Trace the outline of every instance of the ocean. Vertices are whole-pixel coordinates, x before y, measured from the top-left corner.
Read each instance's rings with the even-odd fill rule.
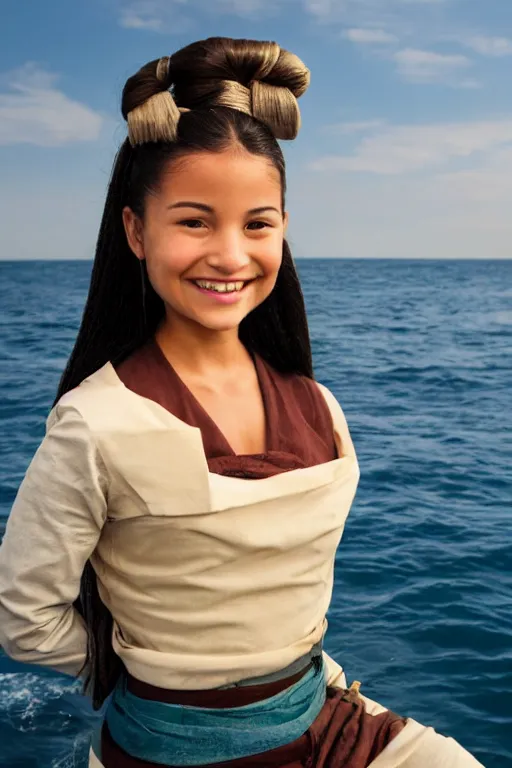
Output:
[[[298,262],[307,304],[317,378],[332,389],[346,412],[361,467],[360,485],[337,557],[327,650],[346,668],[348,678],[362,681],[362,692],[390,708],[455,737],[488,768],[511,768],[512,756],[512,261],[311,260]],[[90,262],[0,262],[0,528],[6,519],[22,476],[44,433],[44,422],[76,333],[88,285]],[[87,738],[97,718],[72,679],[12,662],[0,654],[0,766],[7,768],[83,768],[86,764]]]

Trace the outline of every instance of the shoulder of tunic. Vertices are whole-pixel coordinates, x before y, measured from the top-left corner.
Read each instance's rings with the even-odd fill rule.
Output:
[[[119,378],[110,361],[82,381],[78,386],[61,397],[54,409],[62,412],[67,409],[73,409],[79,412],[93,434],[109,432],[133,433],[174,428],[178,430],[191,429],[155,403],[129,390]]]
[[[108,402],[118,397],[122,385],[109,362],[82,381],[79,385],[66,393],[60,398],[55,407],[61,412],[68,409],[75,409],[85,417],[89,414],[93,415],[96,411],[104,409]]]
[[[341,406],[336,398],[328,388],[319,382],[315,381],[314,384],[323,398],[326,405],[330,412],[334,428],[335,435],[337,439],[338,448],[341,452],[340,455],[351,455],[355,456],[355,450],[345,415]]]

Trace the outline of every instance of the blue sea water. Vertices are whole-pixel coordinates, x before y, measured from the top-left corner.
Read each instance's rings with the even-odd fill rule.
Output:
[[[431,261],[305,260],[298,263],[306,299],[313,341],[316,376],[333,390],[345,410],[361,465],[361,481],[336,562],[336,581],[326,649],[346,668],[348,678],[361,680],[366,695],[458,739],[489,768],[512,767],[512,261]],[[5,521],[22,476],[44,432],[44,422],[75,335],[88,285],[91,264],[83,262],[0,263],[0,530]],[[88,733],[97,718],[71,679],[15,663],[0,654],[0,766],[7,768],[80,768],[85,765]]]

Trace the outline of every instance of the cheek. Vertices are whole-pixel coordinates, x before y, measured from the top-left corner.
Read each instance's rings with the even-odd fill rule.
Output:
[[[281,235],[277,235],[274,237],[269,238],[262,242],[259,254],[259,258],[260,264],[269,277],[275,277],[281,265],[283,249],[283,239]]]
[[[257,289],[257,302],[261,303],[268,297],[274,288],[282,262],[283,242],[282,237],[271,238],[273,242],[267,241],[261,249],[258,260],[259,266],[263,272],[263,278],[256,283]]]
[[[188,269],[197,258],[198,252],[198,243],[191,238],[172,230],[152,234],[145,244],[146,257],[149,269],[156,275],[165,274],[167,278],[174,275],[177,277]]]

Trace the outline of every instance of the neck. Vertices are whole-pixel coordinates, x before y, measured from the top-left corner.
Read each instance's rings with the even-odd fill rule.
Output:
[[[240,366],[247,365],[248,353],[238,336],[238,328],[222,331],[212,330],[198,324],[184,323],[167,319],[156,332],[156,341],[172,365],[201,377],[219,374],[224,378],[228,377]]]

